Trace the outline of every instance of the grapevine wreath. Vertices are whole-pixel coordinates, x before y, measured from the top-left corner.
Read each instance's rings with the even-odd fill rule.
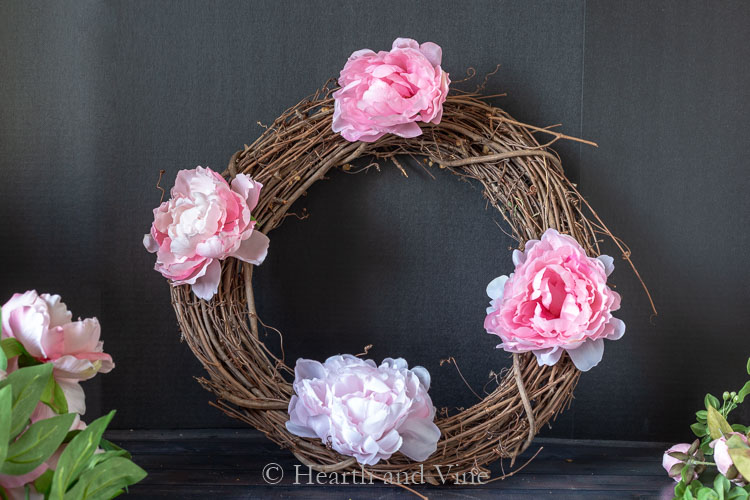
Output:
[[[319,472],[362,473],[386,481],[419,473],[423,481],[434,485],[447,481],[437,466],[452,464],[450,480],[459,481],[470,475],[489,478],[488,464],[500,458],[514,459],[528,448],[537,432],[570,403],[579,375],[600,361],[605,338],[615,340],[624,334],[624,323],[610,314],[619,308],[620,296],[606,284],[614,259],[600,254],[598,235],[608,235],[630,263],[629,250],[614,237],[563,172],[559,156],[548,147],[560,139],[578,140],[557,132],[521,123],[487,102],[490,96],[450,88],[449,76],[441,69],[441,48],[435,44],[397,38],[390,51],[357,50],[347,61],[336,86],[327,85],[282,114],[255,142],[234,154],[222,175],[203,167],[179,172],[170,199],[154,210],[154,222],[143,243],[157,255],[156,269],[171,281],[172,302],[183,336],[209,375],[199,381],[219,398],[214,404],[226,413],[249,424],[292,453],[303,464]],[[423,367],[409,368],[405,360],[387,358],[380,366],[352,355],[334,356],[323,362],[300,359],[294,368],[270,351],[258,335],[264,326],[256,311],[252,284],[253,268],[262,262],[269,248],[268,235],[290,215],[290,207],[333,167],[351,171],[353,161],[366,158],[389,160],[407,176],[399,158],[408,156],[482,185],[484,197],[503,216],[520,248],[514,252],[515,273],[494,279],[486,289],[492,300],[485,319],[485,330],[502,338],[499,346],[512,354],[512,366],[483,401],[454,415],[437,417],[429,395],[429,375]],[[550,140],[540,144],[535,134],[542,134]]]

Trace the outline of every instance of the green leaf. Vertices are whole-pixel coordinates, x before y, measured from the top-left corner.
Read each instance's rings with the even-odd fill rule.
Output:
[[[746,478],[750,478],[750,448],[730,448],[728,451],[734,465],[742,476]]]
[[[104,431],[116,412],[112,411],[107,415],[96,420],[71,440],[61,455],[55,472],[49,498],[55,500],[62,500],[67,490],[84,470],[97,449]]]
[[[725,498],[725,500],[747,500],[748,496],[749,495],[747,491],[740,487],[735,486],[728,494]]]
[[[7,338],[0,341],[0,347],[4,352],[7,358],[10,359],[20,355],[31,357],[31,356],[21,343],[17,340],[13,338]]]
[[[121,451],[125,453],[122,456],[129,459],[133,459],[130,453],[119,446],[103,438],[100,443],[100,447],[106,451]]]
[[[68,406],[66,398],[62,389],[53,376],[51,377],[40,399],[44,403],[59,414],[64,414],[68,413]]]
[[[5,500],[9,500],[9,498],[6,491],[3,486],[0,486],[0,499]]]
[[[2,348],[0,348],[0,371],[4,371],[7,370],[8,361],[7,356]],[[2,324],[1,321],[1,312],[0,315],[0,325]],[[0,339],[1,337],[1,325],[0,327]]]
[[[12,398],[12,388],[8,386],[0,389],[0,465],[3,463],[7,455],[10,437]]]
[[[714,489],[719,493],[719,497],[723,500],[724,494],[729,492],[731,488],[731,484],[729,480],[723,475],[720,474],[715,477],[714,483]]]
[[[69,443],[72,439],[82,431],[78,429],[76,429],[68,432],[68,433],[63,441],[64,445],[65,444]]]
[[[749,375],[750,375],[750,358],[749,358],[747,363],[746,370]]]
[[[92,468],[98,464],[105,461],[109,460],[115,457],[121,457],[128,458],[124,456],[127,452],[123,450],[119,451],[108,451],[97,453],[93,456],[87,465],[88,469]]]
[[[702,487],[698,492],[697,496],[697,500],[719,500],[719,495],[713,490],[706,487]]]
[[[681,477],[684,482],[689,483],[693,480],[695,470],[695,466],[693,465],[687,465],[681,469]]]
[[[704,399],[704,404],[707,410],[711,407],[718,410],[719,406],[720,408],[720,403],[718,399],[714,396],[710,394],[706,394],[706,395]]]
[[[64,500],[108,500],[121,493],[123,488],[141,481],[146,475],[145,471],[128,459],[121,457],[115,457],[99,463],[91,469],[83,472],[73,488],[64,496]]]
[[[44,495],[48,494],[51,486],[54,470],[48,469],[39,477],[33,482],[35,488],[40,494]]]
[[[20,369],[12,373],[4,380],[0,381],[0,388],[12,386],[13,396],[10,434],[11,439],[15,437],[27,426],[29,418],[37,404],[43,391],[49,379],[52,375],[53,366],[49,363]]]
[[[707,435],[707,428],[706,424],[700,423],[695,423],[690,426],[690,428],[694,434],[698,437],[702,437]]]
[[[56,451],[62,442],[76,415],[68,414],[41,420],[33,424],[14,442],[10,444],[6,459],[0,468],[0,473],[10,475],[21,475],[30,472],[40,465]]]
[[[709,432],[712,439],[717,439],[726,434],[733,432],[731,427],[723,416],[713,407],[709,405],[707,420]]]
[[[705,410],[701,410],[696,412],[696,417],[699,422],[704,423],[706,422],[707,416],[707,411]]]
[[[740,436],[736,435],[732,435],[729,439],[726,440],[727,447],[731,449],[736,448],[743,448],[747,449],[748,445],[745,442]]]
[[[742,403],[747,395],[750,394],[750,381],[749,381],[745,383],[745,384],[740,390],[737,394],[738,398],[738,403]]]
[[[687,487],[687,485],[684,481],[680,480],[675,486],[674,491],[674,496],[678,498],[681,497],[684,493]]]

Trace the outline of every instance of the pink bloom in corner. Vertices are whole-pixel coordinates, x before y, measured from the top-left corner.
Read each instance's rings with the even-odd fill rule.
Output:
[[[394,41],[390,52],[382,51],[376,53],[368,49],[356,51],[349,58],[339,77],[340,89],[333,94],[335,105],[332,128],[334,132],[338,132],[348,141],[374,142],[388,132],[408,139],[422,134],[418,121],[438,124],[442,118],[443,104],[446,99],[450,82],[448,74],[441,69],[442,49],[435,43],[427,42],[420,45],[412,39],[399,38]]]
[[[434,423],[435,410],[428,392],[430,381],[429,373],[422,367],[415,367],[410,370],[406,360],[386,358],[379,367],[371,360],[363,360],[351,355],[330,356],[324,363],[306,359],[298,359],[295,368],[294,394],[289,403],[290,420],[286,424],[287,430],[296,436],[318,438],[341,454],[355,457],[360,464],[373,465],[388,458],[398,450],[414,461],[423,461],[436,451],[441,432]]]
[[[540,240],[527,241],[524,252],[516,250],[512,253],[516,271],[509,276],[499,276],[486,287],[491,302],[484,325],[488,333],[499,336],[502,341],[497,347],[513,353],[534,352],[539,364],[554,365],[565,350],[579,370],[586,371],[597,365],[603,356],[604,339],[617,340],[626,332],[624,323],[610,314],[620,308],[620,296],[607,286],[607,277],[614,269],[612,257],[604,255],[594,258],[588,257],[576,239],[548,228]]]
[[[669,455],[669,453],[678,452],[688,454],[691,445],[687,443],[680,443],[682,444],[677,444],[668,449],[664,454],[662,463],[663,467],[667,472],[670,477],[679,482],[681,479],[682,466],[685,462]],[[698,474],[694,472],[694,478],[698,478]],[[680,464],[680,467],[674,467],[679,464]]]
[[[713,456],[716,466],[720,473],[724,475],[734,483],[740,486],[746,486],[748,478],[743,477],[736,469],[729,453],[729,447],[726,441],[736,435],[746,446],[750,446],[748,439],[744,434],[737,432],[733,432],[711,442],[710,445],[714,451]]]
[[[145,235],[143,243],[147,250],[158,255],[155,269],[175,285],[190,284],[194,293],[200,298],[208,300],[217,292],[221,273],[220,261],[230,256],[258,266],[266,257],[269,241],[266,235],[254,230],[255,222],[250,211],[256,207],[262,185],[243,174],[236,175],[230,186],[223,177],[210,169],[199,167],[195,169],[179,171],[170,198],[154,210],[154,220],[150,233]]]
[[[100,326],[97,318],[88,318],[77,321],[71,321],[72,315],[58,295],[40,294],[35,291],[28,291],[23,294],[15,294],[2,308],[2,337],[14,338],[20,342],[32,357],[42,362],[51,362],[54,366],[54,377],[65,394],[70,412],[81,414],[85,413],[84,393],[78,382],[89,379],[98,373],[107,373],[115,367],[110,355],[103,352],[103,344],[100,340]]]

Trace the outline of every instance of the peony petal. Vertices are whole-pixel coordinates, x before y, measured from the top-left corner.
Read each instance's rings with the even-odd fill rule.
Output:
[[[55,376],[73,380],[87,380],[95,376],[102,366],[102,362],[98,360],[91,360],[77,357],[73,355],[63,355],[53,361]]]
[[[66,398],[69,412],[81,415],[85,414],[86,409],[85,400],[85,394],[79,383],[76,381],[63,378],[56,378],[57,383],[61,388]]]
[[[606,255],[601,255],[595,258],[600,261],[604,266],[605,272],[608,277],[613,271],[614,269],[614,261],[613,257]]]
[[[288,431],[293,434],[300,437],[312,438],[316,438],[318,437],[312,429],[306,426],[300,425],[291,421],[287,421],[285,425]]]
[[[392,127],[390,132],[401,137],[406,138],[413,138],[422,135],[422,130],[419,125],[415,122],[409,122]]]
[[[231,186],[232,190],[241,195],[246,201],[247,205],[250,210],[253,210],[257,205],[261,189],[262,189],[263,185],[244,174],[238,174],[232,181]]]
[[[533,352],[536,357],[537,361],[540,366],[544,365],[551,366],[558,362],[563,352],[561,348],[557,347],[553,347],[546,349],[534,350]]]
[[[440,66],[442,58],[442,50],[440,46],[432,42],[426,42],[421,44],[420,49],[422,53],[434,67]]]
[[[428,370],[421,366],[416,366],[410,370],[417,376],[420,381],[420,384],[424,387],[425,391],[429,390],[431,382],[431,377]]]
[[[602,359],[604,348],[604,343],[603,339],[593,340],[589,339],[584,342],[578,347],[574,349],[567,349],[568,354],[575,365],[579,370],[584,372],[589,370],[598,364]]]
[[[425,460],[437,450],[437,443],[441,435],[440,431],[432,420],[422,419],[408,419],[397,429],[403,440],[402,447],[398,450],[412,460],[420,462]]]
[[[143,244],[147,251],[151,253],[155,253],[159,250],[159,246],[155,239],[149,234],[145,234],[143,238]]]
[[[393,49],[401,48],[399,49],[408,48],[419,49],[419,44],[414,39],[406,38],[398,38],[393,41],[392,48]]]
[[[49,355],[50,359],[65,354],[80,354],[92,352],[96,352],[99,344],[100,334],[100,324],[96,318],[87,318],[81,321],[70,322],[62,326],[63,337],[64,341],[62,346],[63,352],[56,356]]]
[[[204,300],[209,300],[217,293],[221,275],[221,266],[219,260],[212,260],[206,268],[205,274],[197,279],[196,279],[194,284],[192,284],[192,292],[198,297]]]
[[[502,300],[505,285],[508,280],[508,276],[503,275],[498,277],[494,279],[489,283],[487,287],[486,292],[489,297],[494,300]]]
[[[200,256],[211,259],[221,259],[225,258],[224,241],[219,235],[214,235],[202,242],[197,244],[194,251]]]
[[[9,324],[9,318],[12,311],[23,306],[31,306],[38,298],[38,294],[34,289],[21,294],[15,293],[2,307],[2,327],[0,330],[0,336],[4,338],[12,335]]]
[[[48,334],[49,318],[45,312],[34,306],[23,306],[10,312],[8,321],[9,327],[9,333],[19,341],[32,356],[39,359],[46,358],[46,352],[44,348],[45,338]],[[53,330],[53,335],[59,338],[62,334]]]
[[[240,246],[231,256],[243,261],[256,265],[260,265],[266,257],[269,245],[269,238],[263,233],[254,230],[248,239],[243,241]]]
[[[626,327],[624,322],[622,320],[612,317],[607,326],[612,330],[605,338],[612,340],[619,340],[624,335]]]
[[[299,358],[296,363],[295,368],[295,382],[305,379],[324,379],[327,373],[325,367],[318,361],[309,359]]]
[[[62,326],[63,325],[70,322],[72,317],[72,313],[67,308],[66,304],[61,301],[61,297],[58,295],[45,294],[40,294],[40,298],[47,304],[48,312],[50,319],[50,327]]]

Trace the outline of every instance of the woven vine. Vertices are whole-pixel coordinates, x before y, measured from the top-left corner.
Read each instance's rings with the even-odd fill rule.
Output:
[[[352,162],[361,158],[389,160],[408,177],[399,157],[413,156],[423,168],[444,168],[458,176],[480,183],[488,203],[503,216],[520,248],[526,240],[537,239],[548,227],[573,236],[592,257],[600,254],[598,237],[609,236],[630,262],[629,250],[609,231],[563,172],[558,154],[548,148],[555,140],[574,139],[549,129],[535,127],[513,120],[506,112],[487,103],[487,98],[477,93],[454,92],[446,100],[440,125],[422,124],[423,134],[411,140],[388,134],[374,143],[348,142],[330,129],[333,111],[332,89],[327,85],[282,114],[256,141],[233,155],[224,174],[227,179],[244,172],[265,185],[253,214],[257,220],[256,229],[268,234],[285,220],[293,203],[332,168],[352,169]],[[356,459],[340,455],[320,441],[291,435],[285,428],[293,371],[261,341],[258,329],[264,327],[256,312],[252,283],[253,266],[231,258],[224,261],[218,294],[210,301],[198,300],[186,285],[172,288],[172,301],[184,338],[209,375],[199,381],[219,398],[213,403],[229,415],[253,426],[281,446],[290,449],[300,462],[322,472],[361,471]],[[425,482],[436,484],[442,482],[434,465],[452,464],[451,474],[489,472],[486,465],[501,458],[514,459],[528,447],[536,433],[570,403],[580,373],[566,355],[554,366],[539,366],[532,354],[513,354],[513,364],[491,393],[477,404],[454,415],[438,418],[436,423],[442,434],[435,453],[421,465],[399,454],[364,469],[377,478],[422,470]],[[542,134],[550,140],[541,144],[534,134]]]

